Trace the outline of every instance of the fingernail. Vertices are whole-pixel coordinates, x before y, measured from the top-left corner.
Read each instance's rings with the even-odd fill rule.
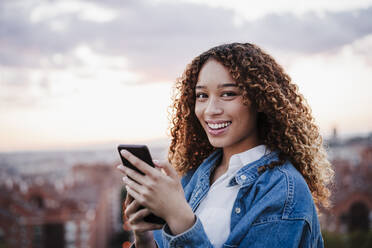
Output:
[[[125,172],[126,168],[122,165],[120,165],[116,167],[123,172]]]
[[[127,181],[127,177],[126,176],[122,178],[123,182],[126,182]]]
[[[121,154],[124,156],[126,156],[128,153],[129,152],[125,150],[121,150]]]
[[[153,162],[155,163],[159,163],[159,160],[154,159]]]

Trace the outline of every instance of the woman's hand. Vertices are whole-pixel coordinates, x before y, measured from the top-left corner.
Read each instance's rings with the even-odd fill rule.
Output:
[[[124,157],[132,164],[145,174],[145,176],[129,168],[122,166],[119,168],[126,176],[123,178],[128,194],[132,196],[138,204],[146,207],[151,212],[165,220],[169,226],[172,233],[176,235],[183,232],[192,226],[195,221],[195,216],[185,198],[180,180],[174,168],[169,163],[155,163],[157,168],[153,168],[126,150],[122,150],[121,152]],[[143,216],[145,212],[141,212]]]
[[[152,231],[150,230],[158,229],[162,228],[162,225],[158,224],[149,223],[144,221],[143,218],[150,214],[149,210],[145,208],[139,210],[140,204],[135,200],[127,193],[125,201],[125,211],[124,213],[127,219],[126,223],[133,232],[135,237],[135,243],[137,248],[144,247],[157,247],[154,240]]]

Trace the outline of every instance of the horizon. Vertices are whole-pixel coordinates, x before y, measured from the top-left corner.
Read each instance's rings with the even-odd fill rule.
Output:
[[[8,150],[0,150],[0,154],[21,153],[55,152],[76,152],[99,151],[103,151],[112,150],[116,152],[117,146],[120,144],[126,144],[147,145],[149,148],[168,147],[170,139],[164,138],[157,138],[159,139],[141,140],[136,140],[138,141],[133,140],[129,142],[108,142],[100,143],[84,144],[73,146],[60,147],[56,147],[36,149],[30,149]],[[372,131],[368,132],[362,133],[355,133],[341,134],[337,133],[337,138],[341,141],[347,141],[351,139],[358,138],[367,138],[372,136]],[[333,137],[333,133],[326,136],[322,135],[323,139],[323,142],[330,141]]]

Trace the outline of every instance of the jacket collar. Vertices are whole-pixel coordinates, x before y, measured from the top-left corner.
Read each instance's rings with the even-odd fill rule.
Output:
[[[208,180],[211,173],[215,166],[217,166],[218,162],[222,157],[222,149],[220,148],[218,148],[202,162],[198,169],[198,174],[203,177],[203,176],[208,175]]]
[[[260,175],[259,168],[264,165],[266,165],[275,160],[278,160],[278,156],[279,152],[277,151],[272,151],[259,159],[248,164],[239,169],[235,176],[229,183],[229,186],[233,186],[238,184],[243,187],[251,185]],[[219,148],[211,154],[198,168],[199,179],[205,180],[209,180],[210,177],[211,172],[218,163],[218,162],[222,157],[222,150],[223,149]]]
[[[196,184],[192,191],[189,199],[189,203],[194,211],[198,205],[200,201],[207,193],[209,189],[211,171],[217,166],[218,162],[222,157],[222,149],[220,148],[215,151],[207,158],[204,161],[198,168],[196,172]],[[231,180],[228,186],[240,185],[240,187],[245,187],[251,185],[257,179],[260,174],[258,171],[259,167],[267,164],[279,156],[277,152],[274,151],[270,153],[265,155],[261,158],[253,162],[248,164],[241,168]]]
[[[278,151],[272,151],[259,159],[246,165],[239,170],[229,183],[229,186],[233,186],[238,184],[242,187],[245,187],[251,185],[259,176],[261,174],[259,170],[261,166],[262,166],[266,165],[275,160],[278,160]]]

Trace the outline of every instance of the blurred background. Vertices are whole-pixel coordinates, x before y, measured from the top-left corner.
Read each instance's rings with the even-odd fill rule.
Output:
[[[336,179],[333,188],[333,207],[322,211],[321,224],[326,247],[372,247],[372,94],[372,0],[314,0],[310,1],[266,0],[257,1],[221,0],[90,0],[1,0],[0,8],[0,247],[126,247],[131,236],[123,224],[121,205],[125,193],[115,165],[120,161],[115,147],[120,143],[148,144],[155,159],[165,159],[169,142],[167,113],[171,100],[172,85],[193,58],[213,46],[230,42],[249,42],[257,44],[274,57],[285,69],[308,101],[319,126],[336,172]]]

